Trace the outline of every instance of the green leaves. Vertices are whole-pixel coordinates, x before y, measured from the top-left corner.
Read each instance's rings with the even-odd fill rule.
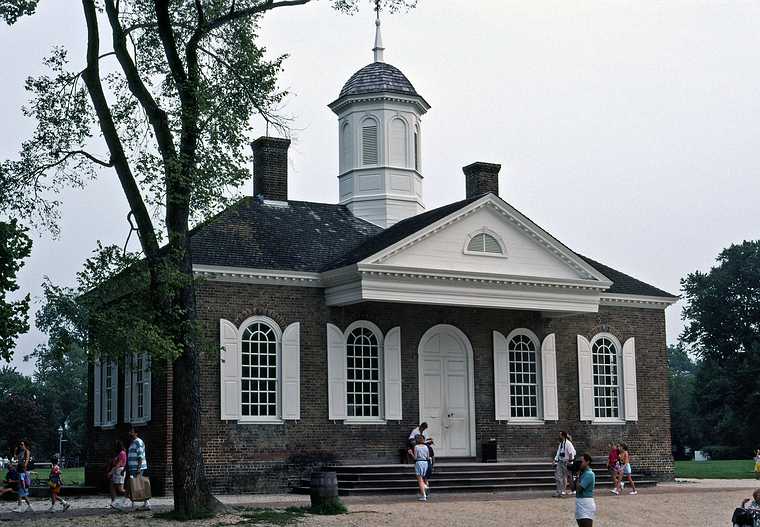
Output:
[[[14,24],[17,20],[23,16],[33,14],[38,4],[39,0],[0,0],[0,17],[9,25]]]
[[[23,267],[23,260],[31,254],[32,241],[26,234],[27,230],[18,224],[17,220],[12,219],[7,222],[0,221],[0,359],[10,361],[13,355],[17,337],[29,330],[28,315],[30,299],[29,295],[14,301],[8,299],[8,295],[19,289],[16,279],[18,271]]]

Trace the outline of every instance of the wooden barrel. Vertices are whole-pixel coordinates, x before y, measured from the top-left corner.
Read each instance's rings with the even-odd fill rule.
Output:
[[[332,505],[338,503],[338,484],[336,472],[314,472],[311,476],[310,494],[312,507],[317,507],[327,505]]]

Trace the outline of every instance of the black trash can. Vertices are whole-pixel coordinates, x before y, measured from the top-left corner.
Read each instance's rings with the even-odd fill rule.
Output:
[[[498,444],[496,439],[492,438],[487,442],[481,444],[481,463],[493,463],[497,462],[497,450]]]

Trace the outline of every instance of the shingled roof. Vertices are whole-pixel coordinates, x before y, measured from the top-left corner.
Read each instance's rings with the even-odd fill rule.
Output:
[[[468,205],[482,196],[477,196],[446,205],[400,221],[388,229],[384,229],[356,217],[343,205],[297,201],[271,202],[245,198],[190,232],[193,264],[204,265],[307,272],[321,272],[356,263],[388,247]],[[674,298],[673,295],[582,255],[577,255],[614,283],[606,292],[611,293]]]
[[[404,74],[397,68],[389,64],[382,62],[373,62],[358,71],[350,77],[343,87],[338,98],[348,96],[371,93],[387,92],[418,96],[418,94],[412,84]]]

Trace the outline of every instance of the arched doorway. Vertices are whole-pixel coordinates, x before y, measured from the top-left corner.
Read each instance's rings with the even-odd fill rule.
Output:
[[[432,327],[423,334],[418,350],[420,421],[428,423],[434,442],[436,456],[461,457],[469,457],[475,454],[473,351],[469,340],[463,332],[454,326],[443,324]]]

